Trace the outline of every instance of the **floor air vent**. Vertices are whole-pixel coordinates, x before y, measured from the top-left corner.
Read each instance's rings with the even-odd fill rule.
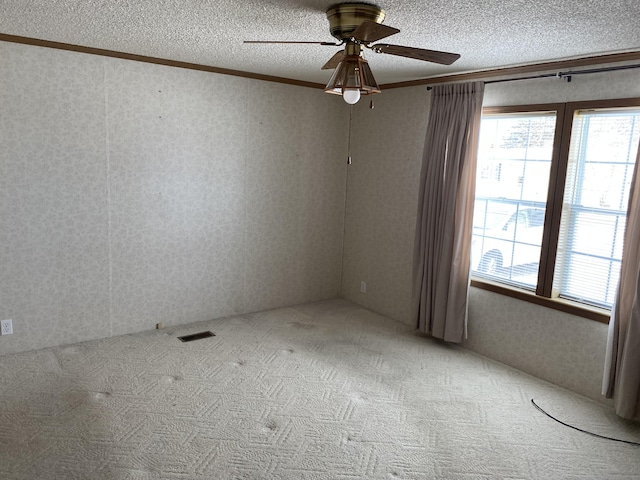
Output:
[[[215,336],[211,331],[204,331],[206,332],[201,332],[184,336],[178,337],[179,340],[183,342],[188,342]]]

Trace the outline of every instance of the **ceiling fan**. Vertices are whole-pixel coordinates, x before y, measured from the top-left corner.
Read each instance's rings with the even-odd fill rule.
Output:
[[[247,41],[243,43],[262,44],[315,44],[325,46],[344,46],[344,50],[337,52],[321,69],[335,69],[330,81],[325,88],[325,92],[342,95],[344,100],[351,105],[357,103],[361,96],[380,92],[367,61],[363,56],[363,49],[367,48],[377,53],[383,53],[446,65],[450,65],[459,58],[460,54],[382,43],[374,43],[401,31],[391,26],[382,25],[386,14],[378,5],[367,3],[341,3],[329,7],[326,12],[330,25],[330,34],[340,42],[288,41]]]

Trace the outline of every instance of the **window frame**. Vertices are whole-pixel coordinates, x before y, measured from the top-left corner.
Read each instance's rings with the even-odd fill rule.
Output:
[[[515,286],[484,278],[471,274],[471,286],[568,313],[606,324],[610,321],[610,311],[605,309],[562,298],[553,298],[552,294],[554,273],[560,232],[560,226],[565,188],[574,115],[576,111],[612,108],[640,107],[640,97],[604,100],[591,100],[574,102],[484,107],[482,111],[483,116],[505,114],[555,112],[556,119],[544,224],[537,283],[535,293]]]

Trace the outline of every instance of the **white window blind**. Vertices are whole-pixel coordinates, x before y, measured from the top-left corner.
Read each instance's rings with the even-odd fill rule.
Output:
[[[560,230],[553,285],[553,295],[610,309],[614,301],[619,277],[630,185],[638,149],[640,134],[640,109],[629,109],[577,111],[574,115],[563,204]]]

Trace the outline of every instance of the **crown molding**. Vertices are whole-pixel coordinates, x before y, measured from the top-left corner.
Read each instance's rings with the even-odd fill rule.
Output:
[[[313,82],[303,81],[280,77],[222,68],[199,64],[178,61],[160,58],[109,50],[64,43],[6,34],[0,33],[0,41],[43,47],[109,57],[187,69],[240,77],[299,86],[324,89],[325,85]]]
[[[456,82],[476,80],[485,80],[498,77],[516,77],[520,75],[531,74],[580,67],[634,61],[640,60],[640,51],[582,57],[573,59],[545,62],[509,67],[504,67],[450,75],[380,85],[380,89],[388,89]]]
[[[385,90],[406,87],[475,80],[484,80],[499,77],[507,77],[580,67],[634,61],[640,60],[640,51],[629,52],[583,57],[557,61],[544,62],[510,67],[506,67],[433,77],[410,81],[383,84],[379,87]],[[253,79],[298,86],[320,89],[324,89],[326,85],[317,83],[230,69],[134,54],[46,40],[0,33],[0,41],[50,48],[148,63]]]

